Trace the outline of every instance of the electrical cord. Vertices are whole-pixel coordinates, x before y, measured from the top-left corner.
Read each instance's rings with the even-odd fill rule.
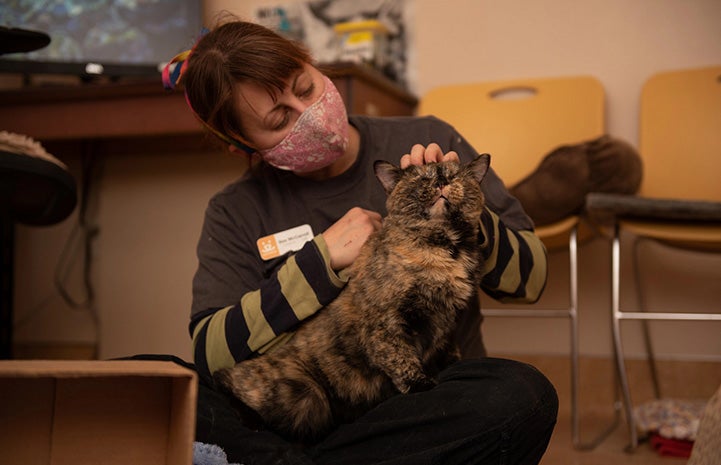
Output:
[[[60,296],[67,306],[74,310],[87,311],[91,318],[95,334],[99,334],[99,317],[95,302],[95,292],[92,278],[94,261],[93,254],[93,244],[99,233],[100,229],[95,220],[95,210],[98,200],[99,181],[102,175],[102,162],[98,156],[93,154],[93,143],[88,141],[81,144],[81,163],[80,184],[77,220],[64,244],[55,267],[53,280],[54,292],[48,295],[24,315],[15,322],[16,329],[22,327],[46,309],[56,295]],[[68,286],[68,281],[77,264],[80,260],[81,290],[79,295],[73,295]]]

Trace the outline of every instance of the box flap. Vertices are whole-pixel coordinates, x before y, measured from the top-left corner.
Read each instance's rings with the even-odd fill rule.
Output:
[[[163,361],[145,360],[78,361],[71,360],[5,360],[0,362],[0,377],[53,377],[57,378],[72,377],[123,376],[165,376],[195,378],[194,372],[175,363]]]

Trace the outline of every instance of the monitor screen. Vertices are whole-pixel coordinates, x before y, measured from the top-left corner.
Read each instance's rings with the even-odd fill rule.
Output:
[[[86,75],[105,75],[113,77],[159,74],[163,64],[181,51],[191,47],[200,32],[202,25],[202,0],[4,0],[0,5],[0,25],[10,28],[17,28],[47,33],[51,37],[50,45],[32,52],[7,54],[0,57],[0,71],[22,73],[52,73]]]

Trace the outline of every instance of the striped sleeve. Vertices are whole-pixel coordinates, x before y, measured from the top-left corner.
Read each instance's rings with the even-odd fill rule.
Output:
[[[502,302],[533,303],[539,299],[546,284],[547,272],[547,260],[545,246],[532,230],[514,230],[506,227],[502,220],[493,212],[486,208],[481,216],[481,232],[483,236],[481,243],[481,247],[483,259],[481,287],[490,296]]]
[[[292,256],[270,277],[262,282],[259,289],[248,292],[234,305],[204,312],[193,323],[192,333],[194,360],[199,371],[209,375],[222,368],[230,367],[252,355],[266,352],[287,341],[293,328],[301,321],[307,318],[329,303],[339,294],[346,282],[330,268],[330,257],[324,240],[318,235]]]

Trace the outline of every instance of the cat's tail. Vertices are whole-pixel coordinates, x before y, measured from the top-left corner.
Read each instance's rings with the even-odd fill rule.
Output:
[[[262,419],[265,424],[278,433],[292,441],[299,441],[307,444],[316,442],[324,437],[334,426],[334,420],[329,399],[324,389],[295,361],[281,359],[269,364],[267,359],[260,363],[254,363],[258,358],[237,364],[234,368],[217,372],[216,380],[225,387],[246,406],[255,411]]]

